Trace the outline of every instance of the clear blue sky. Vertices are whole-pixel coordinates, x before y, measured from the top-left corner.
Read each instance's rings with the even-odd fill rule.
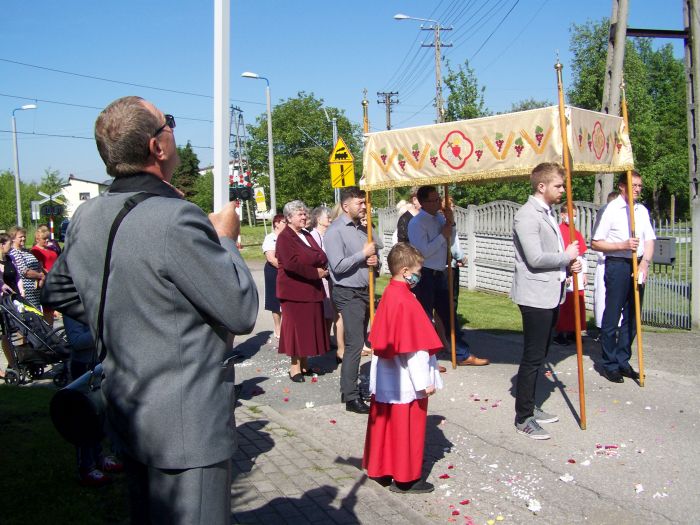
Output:
[[[434,121],[434,49],[419,47],[422,41],[432,41],[432,32],[420,30],[421,22],[392,20],[398,11],[415,17],[434,18],[454,30],[444,32],[444,42],[455,44],[443,54],[455,66],[469,59],[481,85],[486,87],[486,106],[492,111],[507,111],[512,103],[531,97],[556,102],[556,79],[553,67],[557,50],[565,67],[564,87],[568,86],[570,25],[610,16],[612,2],[604,0],[401,0],[337,2],[264,0],[231,0],[231,100],[243,109],[247,125],[265,111],[264,82],[240,78],[240,73],[249,70],[270,78],[273,103],[294,96],[300,91],[312,92],[331,106],[343,109],[351,120],[360,124],[362,91],[367,87],[372,130],[385,129],[384,106],[377,104],[376,91],[398,91],[400,104],[394,107],[392,122],[395,128],[427,124]],[[11,130],[11,110],[39,98],[37,110],[17,112],[17,131],[91,138],[97,110],[122,95],[141,95],[177,118],[176,140],[183,146],[189,139],[204,166],[212,161],[212,122],[213,0],[121,0],[116,2],[27,0],[3,0],[0,21],[0,130]],[[48,166],[63,174],[99,181],[107,178],[92,139],[19,135],[21,179],[38,182]],[[681,0],[631,0],[629,26],[681,30],[683,21]],[[0,131],[0,170],[14,169],[11,134]],[[196,96],[113,83],[21,65],[15,62],[90,76],[203,95]],[[676,43],[676,55],[682,57],[682,43]],[[51,101],[91,107],[71,106],[46,102]]]

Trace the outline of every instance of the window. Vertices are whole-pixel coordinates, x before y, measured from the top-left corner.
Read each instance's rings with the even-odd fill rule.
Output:
[[[88,192],[80,192],[79,195],[79,200],[81,201],[85,201],[90,199],[90,193]]]

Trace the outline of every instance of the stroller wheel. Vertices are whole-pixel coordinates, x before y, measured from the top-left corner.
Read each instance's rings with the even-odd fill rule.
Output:
[[[31,365],[28,369],[28,374],[32,379],[37,380],[41,378],[44,375],[45,369],[43,366],[37,365]]]
[[[53,378],[53,383],[56,387],[61,388],[62,388],[67,385],[68,381],[68,377],[66,372],[64,371],[63,371],[57,375],[56,374]]]
[[[20,382],[20,377],[19,373],[15,370],[8,367],[5,371],[5,375],[4,380],[7,385],[18,385]]]

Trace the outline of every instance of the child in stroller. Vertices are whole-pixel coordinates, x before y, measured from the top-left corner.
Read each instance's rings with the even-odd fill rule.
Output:
[[[15,385],[25,383],[27,378],[38,379],[43,376],[47,366],[52,366],[54,372],[53,383],[60,387],[65,386],[68,380],[68,368],[65,364],[70,356],[70,349],[62,328],[52,330],[43,318],[42,312],[32,306],[17,294],[3,294],[0,300],[0,321],[2,325],[3,333],[7,338],[10,353],[13,361],[6,370],[4,379],[6,384]]]

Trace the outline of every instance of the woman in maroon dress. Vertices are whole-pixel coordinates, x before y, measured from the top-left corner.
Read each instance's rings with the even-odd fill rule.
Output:
[[[291,357],[290,379],[295,382],[303,382],[305,374],[309,374],[307,357],[321,355],[329,351],[329,338],[324,319],[323,302],[325,295],[322,279],[328,275],[326,255],[306,229],[308,217],[308,209],[302,201],[294,200],[284,206],[283,212],[288,226],[277,236],[276,255],[278,260],[277,295],[281,302],[282,321],[279,351]]]

